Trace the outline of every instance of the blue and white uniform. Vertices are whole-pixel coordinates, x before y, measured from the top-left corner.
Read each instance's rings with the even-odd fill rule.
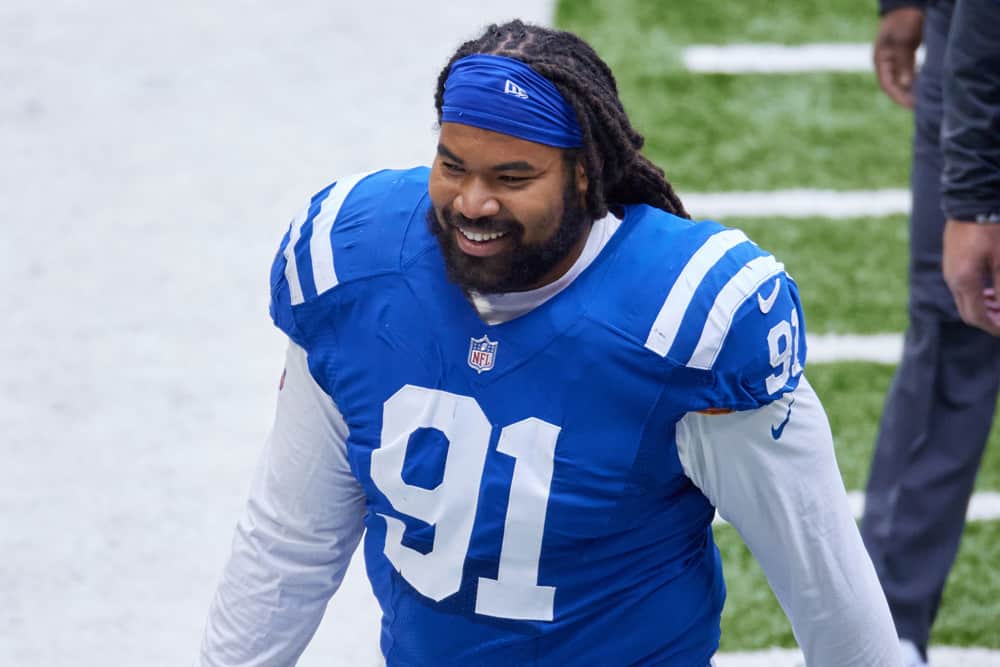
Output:
[[[725,583],[710,527],[716,509],[736,526],[761,563],[811,665],[893,665],[899,661],[887,607],[857,533],[834,459],[830,434],[820,403],[802,375],[806,343],[796,287],[778,262],[736,230],[681,219],[647,206],[631,206],[595,224],[582,255],[564,277],[533,292],[468,298],[447,280],[437,242],[427,229],[427,169],[346,178],[316,195],[283,240],[272,271],[272,317],[292,341],[277,419],[208,624],[202,655],[203,665],[293,665],[315,628],[363,532],[368,573],[383,613],[381,646],[388,665],[706,665],[717,649]]]

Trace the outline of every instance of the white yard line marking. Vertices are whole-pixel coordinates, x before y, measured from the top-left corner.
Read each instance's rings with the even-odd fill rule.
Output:
[[[717,667],[801,667],[804,663],[804,657],[798,649],[775,649],[747,652],[719,653],[712,659]],[[988,649],[944,646],[940,647],[931,646],[929,650],[929,662],[936,667],[995,667],[1000,664],[1000,651]]]
[[[868,43],[814,43],[798,45],[764,44],[696,45],[685,48],[681,56],[686,69],[693,72],[738,74],[751,73],[798,73],[828,71],[837,72],[873,72],[872,45]],[[917,53],[918,63],[923,61],[923,48]]]
[[[807,362],[811,364],[844,361],[862,361],[894,364],[899,362],[902,354],[903,335],[894,333],[866,335],[844,334],[809,334],[807,338]]]
[[[966,515],[967,521],[990,521],[1000,519],[1000,492],[987,491],[974,493]],[[864,505],[864,494],[860,492],[849,492],[848,497],[856,517],[860,518]]]
[[[1000,492],[987,491],[974,493],[969,506],[966,517],[967,521],[991,521],[1000,519]],[[859,491],[850,491],[847,496],[855,518],[860,519],[864,508],[864,493]],[[728,523],[716,514],[713,524],[723,524]]]
[[[696,218],[757,217],[809,217],[842,218],[907,214],[910,209],[910,192],[906,189],[864,190],[843,191],[812,189],[790,189],[770,191],[738,191],[715,193],[688,193],[681,196],[687,210]]]

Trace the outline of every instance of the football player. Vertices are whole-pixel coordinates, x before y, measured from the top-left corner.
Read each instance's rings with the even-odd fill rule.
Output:
[[[889,611],[848,506],[823,408],[804,376],[805,334],[797,289],[779,262],[737,230],[691,220],[662,172],[640,153],[643,142],[624,112],[611,71],[589,46],[573,35],[513,21],[461,46],[440,76],[435,99],[441,130],[432,167],[345,177],[320,192],[293,221],[279,248],[271,276],[273,320],[290,339],[276,419],[210,615],[201,654],[203,665],[293,665],[311,637],[363,534],[368,576],[383,613],[381,648],[388,666],[495,666],[636,665],[707,666],[718,647],[725,586],[711,526],[716,510],[736,527],[759,561],[811,666],[892,666],[901,662]]]

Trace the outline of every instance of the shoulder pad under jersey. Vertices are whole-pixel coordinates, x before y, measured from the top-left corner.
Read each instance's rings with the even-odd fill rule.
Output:
[[[769,403],[796,386],[805,360],[806,350],[803,315],[796,285],[779,261],[751,241],[741,230],[727,228],[712,221],[692,222],[643,206],[634,224],[628,257],[629,287],[614,299],[628,305],[629,319],[625,326],[649,351],[675,365],[712,373],[712,408],[751,409]]]
[[[270,312],[275,324],[301,345],[301,333],[297,329],[294,312],[298,307],[315,301],[341,284],[398,270],[408,257],[404,242],[415,216],[423,216],[427,197],[427,167],[406,170],[388,170],[359,174],[340,179],[314,195],[308,205],[291,222],[282,240],[271,269],[271,295]]]

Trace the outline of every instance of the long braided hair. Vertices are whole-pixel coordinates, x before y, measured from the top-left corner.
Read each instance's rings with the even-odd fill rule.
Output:
[[[609,204],[643,203],[686,218],[690,218],[662,170],[641,154],[644,138],[632,126],[619,99],[616,81],[609,67],[586,42],[571,33],[554,30],[514,20],[502,25],[491,24],[481,37],[462,44],[440,74],[435,95],[435,105],[440,123],[446,81],[453,63],[472,54],[502,55],[522,61],[553,83],[574,110],[583,134],[582,149],[568,149],[569,157],[582,160],[589,184],[586,200],[587,213],[595,220],[607,215]]]

